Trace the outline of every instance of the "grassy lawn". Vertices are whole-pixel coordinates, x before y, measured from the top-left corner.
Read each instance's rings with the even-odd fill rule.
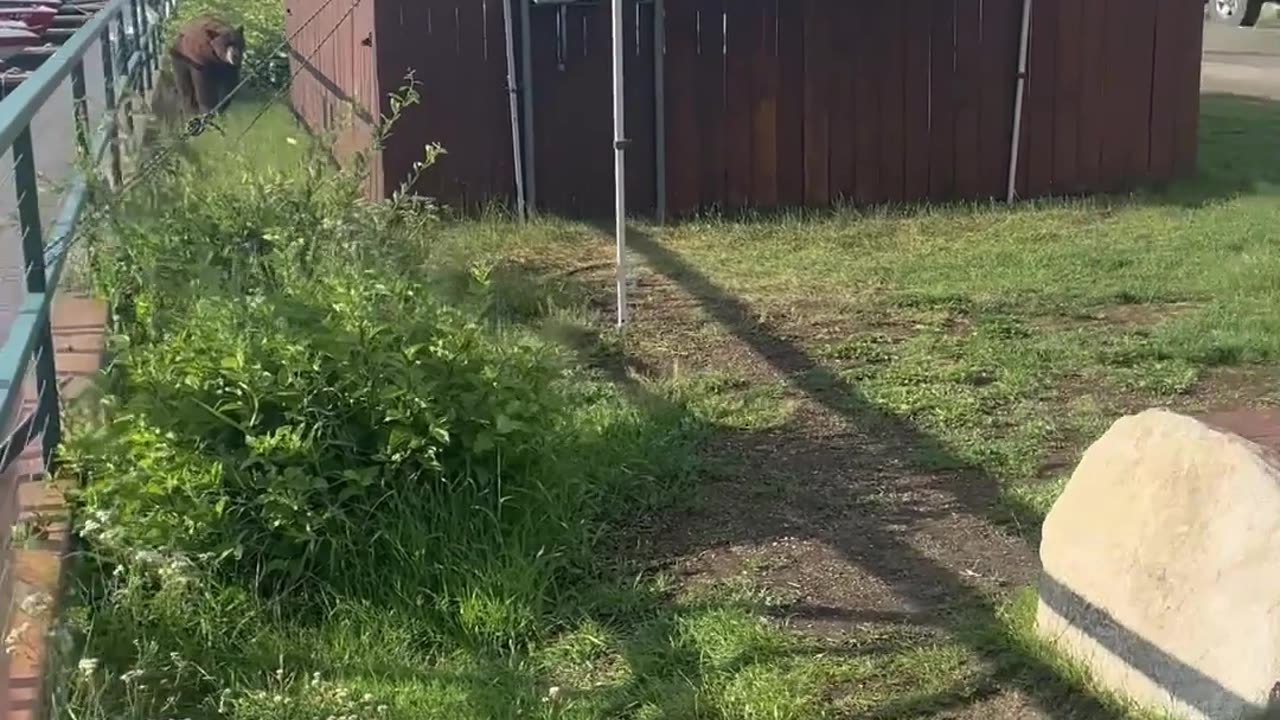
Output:
[[[441,221],[353,202],[345,181],[316,161],[285,110],[272,112],[240,138],[253,108],[237,110],[220,135],[201,136],[166,188],[134,198],[88,274],[119,311],[107,405],[71,430],[66,465],[88,488],[79,500],[88,541],[67,622],[74,646],[63,659],[57,716],[69,718],[709,718],[1118,718],[1144,715],[1100,694],[1032,635],[1037,525],[1084,446],[1120,414],[1159,403],[1187,410],[1273,401],[1280,353],[1280,164],[1280,107],[1236,98],[1205,98],[1200,171],[1195,180],[1125,198],[689,220],[666,227],[634,226],[633,324],[622,334],[609,328],[612,242],[602,229],[553,219]]]

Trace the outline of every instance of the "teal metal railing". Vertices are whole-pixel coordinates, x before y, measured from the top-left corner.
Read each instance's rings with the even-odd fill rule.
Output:
[[[6,432],[0,442],[0,479],[13,483],[12,466],[25,449],[38,439],[45,469],[49,467],[60,438],[59,392],[55,366],[51,316],[53,299],[95,183],[86,174],[104,171],[113,189],[123,187],[121,122],[126,137],[134,137],[137,103],[153,86],[160,68],[161,27],[178,0],[111,0],[26,78],[0,100],[0,153],[11,153],[14,164],[13,178],[22,257],[20,300],[8,328],[0,327],[0,427]],[[40,188],[32,130],[38,114],[60,102],[70,80],[72,138],[55,131],[52,142],[73,145],[51,225],[42,225],[42,200],[55,190]],[[91,134],[90,101],[85,65],[96,45],[101,49],[102,111],[100,120]],[[34,368],[35,406],[23,411],[27,380]],[[5,487],[6,497],[13,498],[12,487]]]

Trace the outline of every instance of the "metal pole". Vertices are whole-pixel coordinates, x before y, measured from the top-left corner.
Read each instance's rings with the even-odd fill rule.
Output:
[[[522,158],[523,150],[519,108],[519,89],[516,77],[516,63],[514,43],[514,25],[512,17],[511,1],[523,2],[525,0],[503,0],[503,17],[504,23],[507,66],[507,86],[509,103],[515,180],[518,212],[521,219],[528,219]]]
[[[665,93],[665,0],[654,0],[654,48],[655,136],[656,196],[657,216],[660,223],[665,222],[667,213],[666,182],[666,160]]]
[[[522,80],[521,87],[524,110],[523,121],[523,140],[526,204],[529,212],[535,212],[537,204],[533,108],[534,110],[534,86],[532,64],[532,44],[530,10],[530,0],[519,0],[521,9],[521,68]]]
[[[118,119],[115,86],[114,51],[109,30],[101,38],[105,105],[108,127],[108,136],[106,141],[109,145],[110,159],[110,176],[112,189],[119,190],[122,185],[122,161],[119,144]]]
[[[1014,114],[1006,201],[1012,203],[1016,198],[1017,175],[1019,164],[1019,154],[1021,137],[1025,88],[1027,73],[1030,27],[1033,5],[1033,0],[1024,0],[1022,18]]]
[[[620,328],[626,323],[627,315],[626,282],[627,278],[626,257],[626,204],[625,181],[625,151],[626,147],[625,126],[623,11],[624,0],[612,0],[613,99],[613,111],[615,170],[615,205],[616,267],[617,323]]]

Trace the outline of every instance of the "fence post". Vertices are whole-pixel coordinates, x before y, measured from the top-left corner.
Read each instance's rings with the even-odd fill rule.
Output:
[[[88,130],[89,123],[86,92],[86,81],[83,60],[74,64],[71,75],[71,88],[73,100],[73,109],[76,139],[77,145],[83,157],[88,157],[90,153]]]
[[[114,61],[115,55],[109,31],[101,37],[105,108],[107,119],[107,140],[111,157],[110,176],[113,190],[122,188],[122,161],[120,148],[118,142],[118,112],[116,104]]]
[[[152,81],[149,61],[145,52],[145,46],[150,44],[145,42],[145,17],[141,10],[139,0],[129,0],[128,4],[131,24],[133,32],[133,41],[130,48],[143,54],[139,69],[141,73],[141,85],[144,91],[150,91]]]
[[[27,289],[30,294],[48,293],[42,227],[40,217],[39,199],[31,131],[29,125],[15,138],[12,148],[15,166],[15,184],[18,195],[18,206]],[[37,413],[47,413],[47,422],[41,442],[46,469],[51,459],[53,450],[60,440],[60,418],[58,412],[58,393],[50,314],[36,331],[41,336],[36,351],[36,379]]]
[[[123,101],[124,109],[126,136],[131,140],[135,131],[133,115],[133,77],[129,72],[128,61],[131,55],[132,44],[126,31],[126,11],[122,9],[121,14],[117,16],[118,24],[117,28],[120,41],[120,47],[117,54],[120,60],[118,68],[122,87],[121,97]]]

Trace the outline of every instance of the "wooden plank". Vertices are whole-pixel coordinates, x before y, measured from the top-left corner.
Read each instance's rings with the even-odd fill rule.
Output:
[[[905,56],[905,177],[904,200],[917,201],[928,197],[930,179],[929,156],[930,152],[929,101],[930,70],[929,61],[930,26],[919,22],[919,18],[927,17],[929,6],[928,0],[908,0],[906,7],[906,18],[917,19],[908,23]]]
[[[956,182],[958,195],[963,198],[974,198],[982,193],[982,165],[980,155],[980,112],[983,86],[988,82],[983,76],[980,42],[981,24],[980,5],[976,3],[958,3],[956,19],[956,52],[955,56],[957,88],[956,97]]]
[[[782,206],[796,207],[804,204],[804,147],[803,143],[804,123],[804,32],[802,4],[793,0],[779,0],[777,6],[778,34],[778,94],[777,117],[778,199]]]
[[[854,114],[854,164],[855,186],[854,199],[858,204],[865,205],[883,201],[886,197],[881,179],[881,99],[878,78],[883,61],[880,54],[881,43],[876,40],[881,28],[883,14],[879,3],[857,5],[858,21],[850,30],[854,52],[852,103]]]
[[[1177,44],[1181,39],[1178,32],[1178,9],[1172,1],[1164,0],[1157,3],[1155,22],[1155,56],[1153,80],[1149,153],[1149,177],[1159,180],[1167,180],[1173,176],[1175,148],[1174,141],[1177,106],[1177,84],[1179,73],[1178,54],[1183,51]]]
[[[1082,8],[1076,0],[1057,0],[1055,61],[1056,77],[1055,90],[1054,163],[1051,187],[1055,194],[1071,194],[1081,190],[1078,174],[1078,137],[1081,84],[1080,66],[1082,59]]]
[[[933,0],[930,4],[931,33],[930,66],[931,75],[930,154],[930,196],[938,200],[954,197],[955,192],[955,83],[954,68],[955,0]]]
[[[1026,116],[1028,123],[1028,151],[1026,158],[1028,169],[1027,196],[1034,197],[1048,194],[1052,187],[1053,163],[1054,94],[1056,86],[1055,61],[1056,32],[1053,25],[1059,2],[1072,0],[1040,0],[1035,3],[1031,21],[1030,58],[1027,96],[1029,101]]]
[[[581,6],[583,51],[580,60],[582,72],[577,76],[581,82],[577,96],[588,102],[579,116],[579,142],[572,146],[566,146],[564,152],[570,152],[570,148],[576,148],[588,170],[580,176],[576,188],[584,216],[595,218],[613,217],[614,209],[614,182],[612,84],[612,31],[610,6],[602,3],[595,6]],[[575,17],[572,8],[569,17]]]
[[[1157,0],[1136,0],[1132,4],[1140,15],[1135,21],[1130,45],[1132,62],[1131,96],[1132,102],[1129,159],[1127,165],[1127,173],[1131,185],[1147,177],[1149,165],[1152,85],[1155,76],[1154,61],[1154,49]]]
[[[476,128],[484,131],[488,138],[484,145],[488,155],[488,173],[482,186],[477,188],[480,202],[499,202],[515,208],[515,182],[510,105],[507,90],[507,74],[504,19],[502,6],[505,0],[484,0],[483,13],[484,22],[483,55],[485,78],[483,85],[477,89],[483,100],[483,108],[487,115],[487,127]]]
[[[881,32],[879,45],[882,49],[883,66],[880,75],[881,158],[880,177],[882,188],[880,194],[889,202],[902,202],[905,196],[905,59],[908,25],[918,19],[907,17],[901,2],[882,4],[879,17]]]
[[[626,157],[628,213],[644,214],[656,211],[656,136],[654,123],[655,109],[653,8],[651,4],[628,0],[625,28],[625,109],[626,136],[630,141]]]
[[[829,134],[828,99],[832,62],[830,28],[826,14],[827,4],[818,0],[805,0],[804,5],[805,46],[804,99],[804,146],[805,204],[813,206],[825,206],[830,202],[829,179]]]
[[[693,212],[699,207],[700,160],[697,111],[698,104],[696,79],[699,75],[698,64],[701,60],[698,53],[697,13],[695,6],[689,2],[670,2],[666,8],[665,19],[666,60],[664,70],[666,81],[667,164],[668,211],[676,216]]]
[[[1174,141],[1174,171],[1177,176],[1185,176],[1195,171],[1197,157],[1200,104],[1201,57],[1203,46],[1203,25],[1196,7],[1192,7],[1193,3],[1175,4],[1178,9],[1178,27],[1182,40],[1179,44],[1180,52],[1178,67],[1182,69],[1176,81],[1178,92],[1178,107],[1175,112]]]
[[[572,205],[568,175],[572,161],[559,155],[563,148],[564,125],[569,114],[565,96],[565,82],[559,66],[559,27],[557,9],[534,7],[530,13],[533,84],[537,98],[533,106],[537,185],[539,210],[552,213],[569,211]]]
[[[451,119],[456,113],[439,112],[438,107],[448,107],[449,97],[454,94],[454,74],[441,69],[456,63],[456,27],[432,21],[447,4],[438,0],[430,0],[421,4],[407,5],[401,9],[398,31],[405,38],[416,34],[420,39],[416,49],[408,51],[404,57],[404,73],[411,72],[420,83],[417,90],[422,102],[405,109],[394,135],[400,152],[384,154],[393,163],[389,169],[389,180],[397,187],[409,180],[415,153],[412,149],[416,144],[439,143],[446,146],[452,144]],[[419,177],[413,188],[414,192],[438,198],[441,202],[450,203],[457,199],[457,184],[452,179],[454,159],[446,155],[441,157]]]
[[[725,71],[726,122],[725,133],[726,207],[740,209],[748,207],[753,181],[752,157],[754,146],[752,127],[754,90],[753,67],[755,56],[762,42],[760,32],[761,0],[734,0],[726,5],[726,46]]]
[[[1016,90],[1021,9],[1019,0],[983,0],[982,32],[983,84],[980,130],[981,135],[982,185],[981,196],[1003,198],[1007,190],[1007,180],[1012,132],[1014,99]]]
[[[829,140],[829,193],[833,200],[855,197],[856,128],[855,120],[857,111],[854,99],[856,76],[862,74],[857,65],[857,44],[848,41],[863,20],[861,7],[852,3],[835,3],[826,5],[827,19],[834,37],[843,40],[833,43],[831,49],[834,66],[829,72],[828,134]]]
[[[697,93],[701,162],[700,194],[702,207],[723,207],[726,198],[725,177],[725,68],[723,23],[724,19],[724,0],[697,0],[698,10],[699,44],[698,85]]]
[[[755,91],[752,117],[753,151],[751,198],[755,207],[770,208],[777,206],[779,198],[778,117],[779,78],[778,29],[778,13],[777,0],[763,0],[760,15],[760,38],[753,61],[754,87]]]
[[[1081,90],[1077,130],[1077,176],[1079,187],[1082,191],[1095,191],[1100,187],[1102,142],[1104,133],[1107,109],[1105,104],[1104,55],[1106,27],[1106,10],[1107,0],[1081,0],[1081,32],[1080,65]]]
[[[1102,64],[1103,71],[1103,132],[1099,184],[1098,190],[1115,191],[1124,187],[1127,170],[1131,98],[1128,75],[1131,68],[1121,65],[1128,62],[1129,50],[1135,16],[1133,4],[1107,2]]]

